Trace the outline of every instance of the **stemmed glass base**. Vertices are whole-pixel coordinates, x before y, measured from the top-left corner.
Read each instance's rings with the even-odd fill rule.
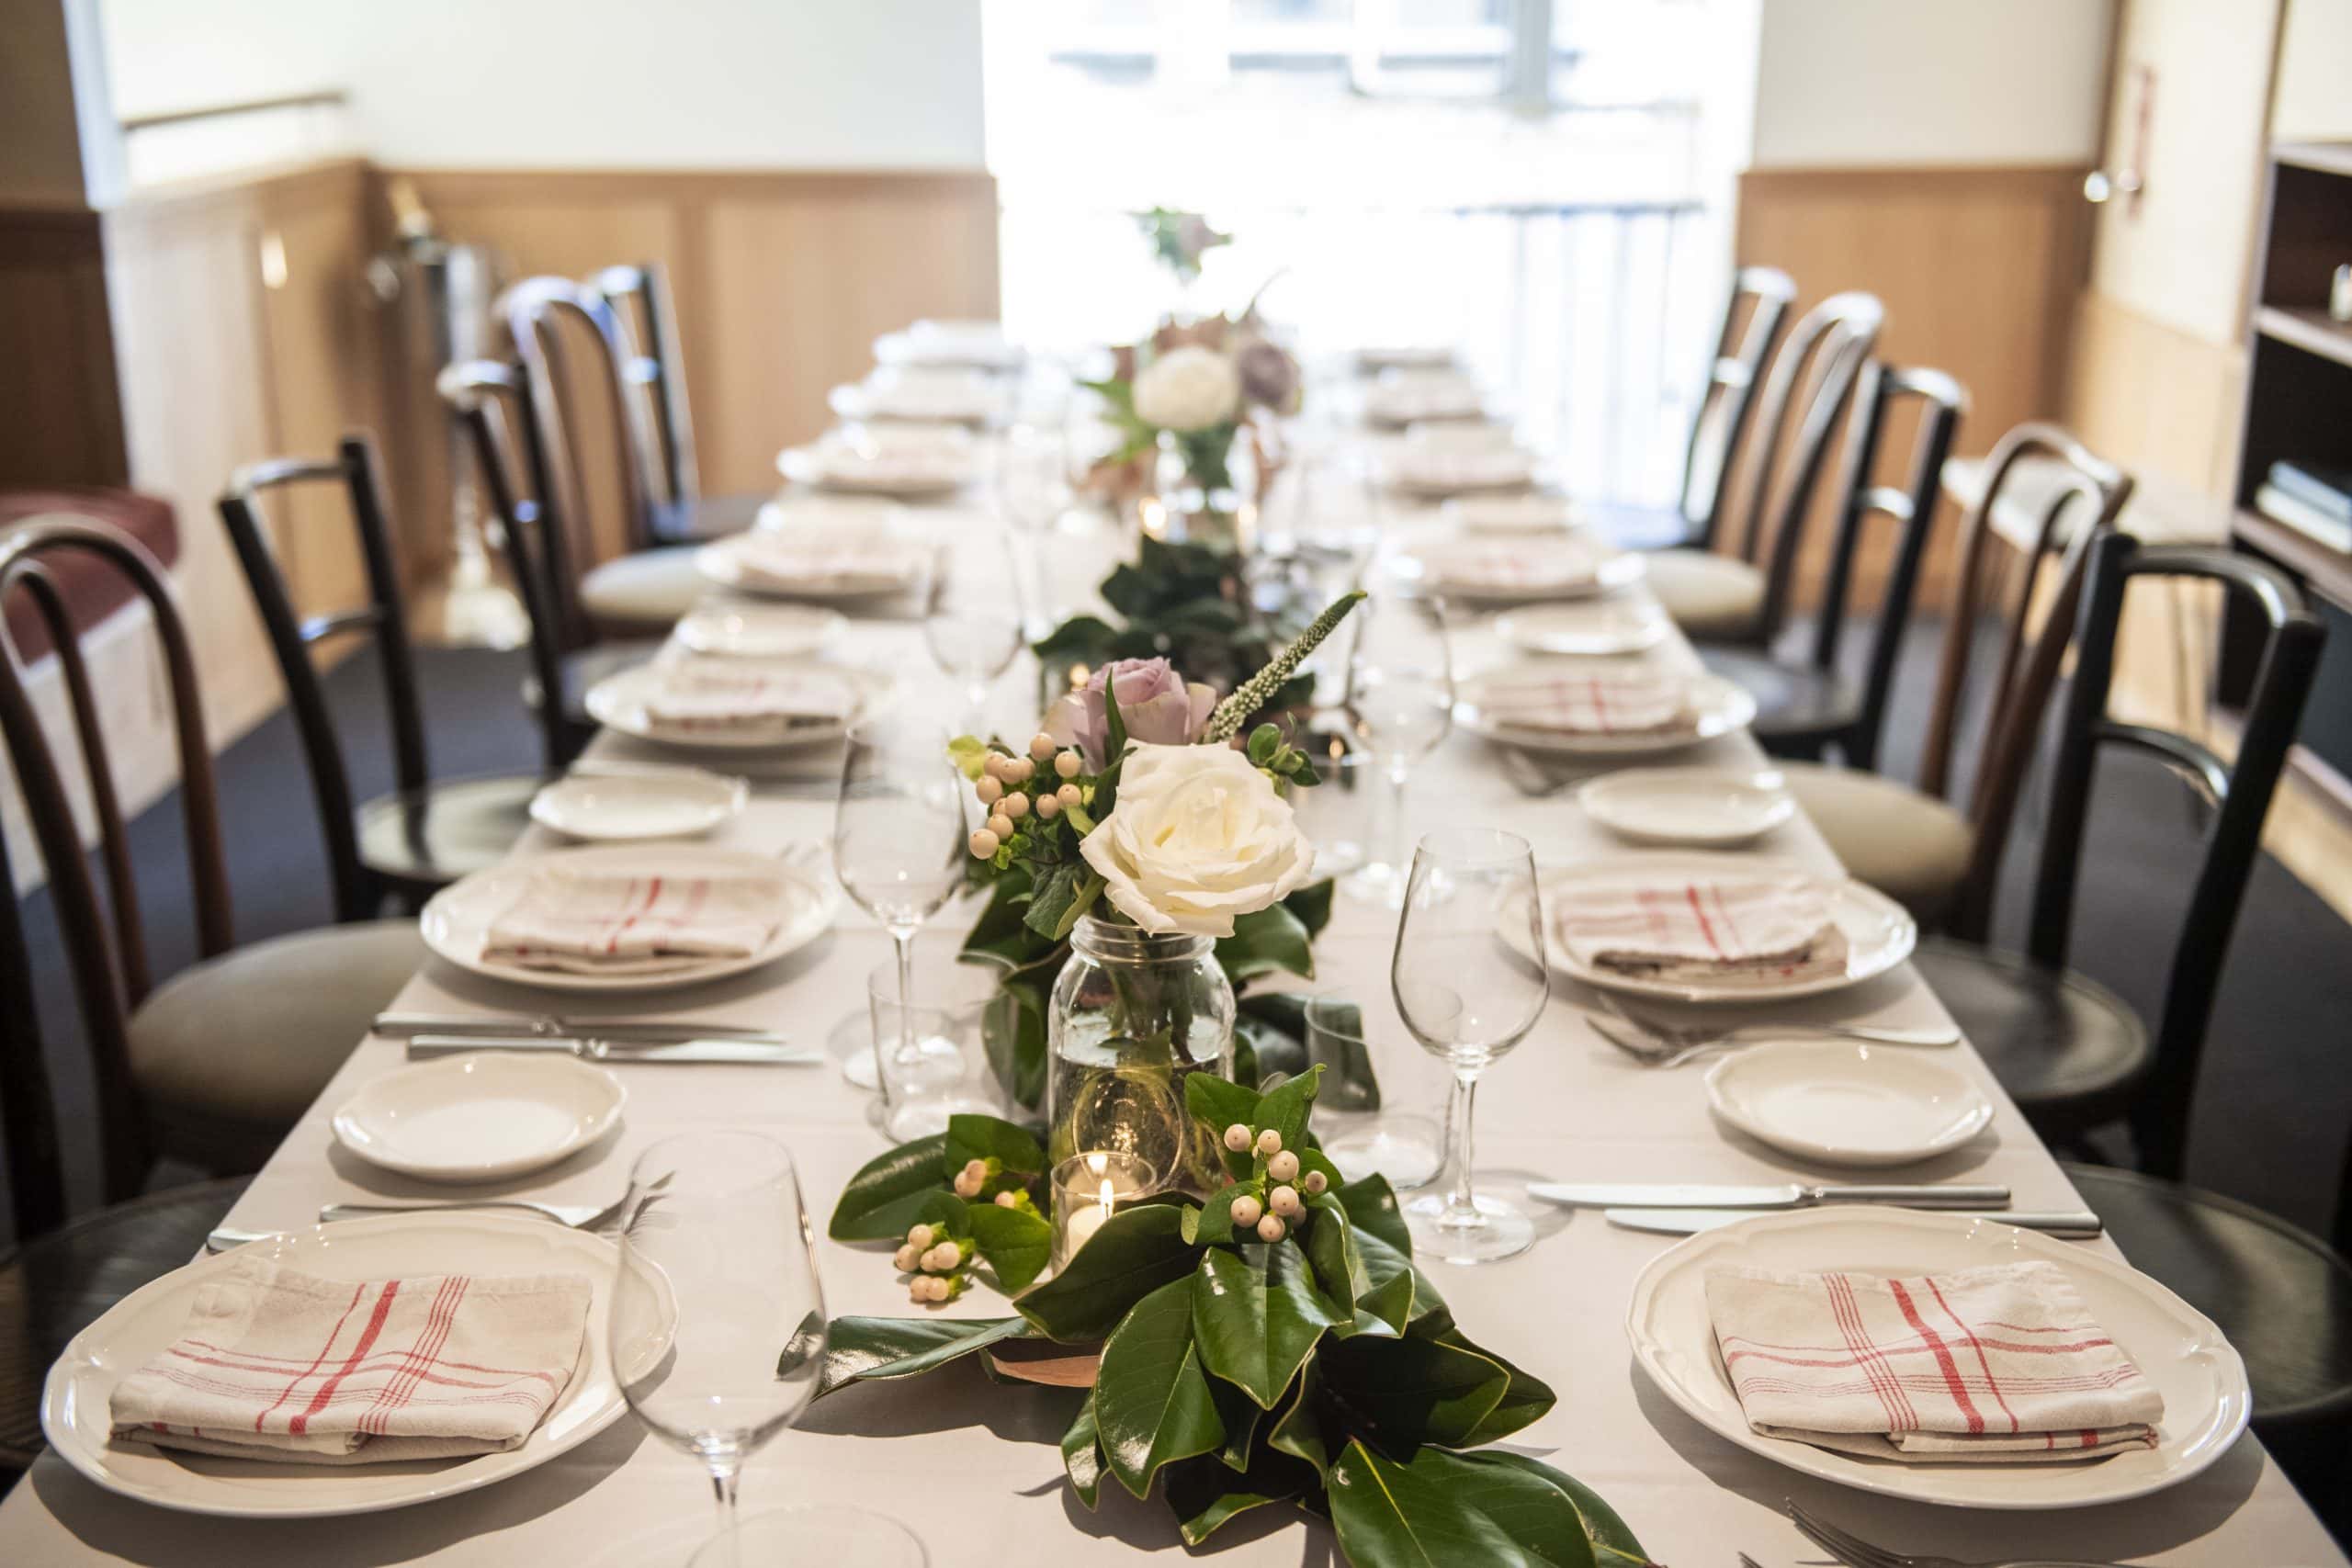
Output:
[[[920,1539],[899,1522],[879,1514],[848,1506],[817,1506],[779,1509],[753,1515],[714,1537],[695,1553],[688,1568],[773,1568],[785,1564],[822,1564],[824,1568],[926,1568],[930,1559]]]
[[[880,1088],[873,1041],[870,1009],[843,1015],[828,1034],[829,1051],[838,1059],[842,1079],[858,1088],[873,1091]],[[963,1069],[961,1049],[952,1042],[933,1036],[917,1040],[909,1069],[910,1075],[925,1071],[913,1063],[926,1063],[942,1077],[959,1077]],[[889,1048],[898,1049],[895,1041]]]
[[[1529,1249],[1534,1239],[1534,1229],[1529,1217],[1515,1206],[1483,1193],[1474,1198],[1475,1213],[1457,1211],[1444,1194],[1431,1193],[1403,1206],[1413,1238],[1415,1261],[1434,1260],[1464,1265],[1488,1263],[1509,1258]]]

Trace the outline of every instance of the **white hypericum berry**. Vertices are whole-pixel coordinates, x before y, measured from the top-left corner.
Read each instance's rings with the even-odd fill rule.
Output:
[[[1256,1227],[1256,1233],[1261,1241],[1271,1244],[1281,1242],[1286,1234],[1286,1227],[1283,1220],[1270,1213],[1261,1219]]]
[[[941,1242],[932,1249],[926,1266],[935,1272],[944,1273],[960,1267],[963,1258],[960,1249],[953,1240]]]
[[[989,751],[983,754],[983,773],[989,777],[1001,780],[1004,776],[1002,770],[1011,759],[998,752]]]
[[[1257,1151],[1262,1156],[1271,1156],[1280,1152],[1283,1145],[1281,1136],[1276,1129],[1269,1128],[1260,1134],[1256,1141]]]
[[[1274,1187],[1269,1195],[1269,1207],[1274,1214],[1286,1218],[1294,1217],[1300,1212],[1303,1206],[1296,1190],[1287,1184]]]
[[[1017,1207],[1017,1194],[1011,1190],[996,1193],[993,1202],[998,1206],[1007,1208]]]
[[[921,1251],[928,1250],[933,1244],[935,1233],[929,1224],[916,1224],[907,1234],[907,1243]]]
[[[1001,846],[1001,840],[998,835],[987,828],[973,831],[968,840],[968,849],[975,858],[990,859]]]
[[[1081,804],[1083,797],[1080,786],[1074,784],[1065,784],[1057,788],[1056,795],[1065,807],[1078,807]]]
[[[1051,820],[1059,815],[1062,807],[1057,794],[1042,793],[1035,797],[1035,805],[1037,816],[1042,819]]]
[[[954,1179],[952,1185],[956,1197],[969,1200],[978,1196],[984,1183],[985,1178],[975,1176],[967,1171],[959,1173]]]
[[[1013,831],[1013,824],[1010,818],[1003,813],[1001,802],[1000,809],[986,820],[985,830],[990,832],[1001,841],[1011,838]]]
[[[1030,757],[1037,762],[1043,763],[1054,757],[1057,748],[1054,738],[1043,731],[1033,736],[1028,748]]]
[[[1078,751],[1067,750],[1059,753],[1053,759],[1053,765],[1057,775],[1065,780],[1074,779],[1082,769],[1082,761]]]
[[[1012,820],[1018,821],[1028,814],[1031,803],[1025,795],[1016,792],[1006,795],[1000,804],[999,809]]]
[[[1283,1150],[1273,1155],[1268,1161],[1268,1176],[1277,1182],[1289,1182],[1296,1178],[1299,1168],[1298,1155],[1291,1151]]]
[[[1003,783],[993,776],[985,776],[976,783],[975,788],[978,798],[985,806],[993,806],[1004,794]]]
[[[1227,1126],[1223,1135],[1224,1145],[1230,1151],[1238,1153],[1248,1151],[1253,1142],[1251,1131],[1246,1125],[1238,1122]]]
[[[1245,1194],[1233,1200],[1230,1208],[1232,1221],[1238,1226],[1247,1228],[1257,1224],[1262,1213],[1261,1206],[1257,1198]]]
[[[988,1175],[986,1160],[977,1157],[967,1161],[963,1168],[963,1173],[977,1179],[984,1180]]]
[[[1325,1191],[1329,1184],[1328,1177],[1321,1170],[1310,1170],[1305,1175],[1302,1185],[1310,1195],[1319,1194]]]
[[[930,1299],[928,1292],[929,1280],[928,1276],[918,1276],[909,1282],[909,1295],[911,1302],[918,1303],[927,1303]]]
[[[894,1254],[894,1266],[900,1273],[910,1273],[916,1271],[919,1263],[917,1249],[910,1245],[902,1245]]]
[[[1009,761],[1003,770],[1003,776],[1008,784],[1024,783],[1035,775],[1036,764],[1025,758],[1016,758]]]

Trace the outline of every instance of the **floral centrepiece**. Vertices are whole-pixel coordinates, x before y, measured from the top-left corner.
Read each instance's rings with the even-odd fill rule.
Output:
[[[1305,381],[1295,356],[1270,337],[1252,303],[1241,315],[1164,322],[1146,344],[1116,350],[1112,377],[1085,384],[1105,400],[1107,420],[1121,440],[1099,466],[1105,473],[1119,473],[1157,448],[1173,456],[1182,469],[1179,484],[1197,493],[1179,509],[1216,513],[1261,501],[1277,466],[1276,421],[1299,412]],[[1258,476],[1245,496],[1234,472],[1236,437],[1248,431]]]
[[[1427,1568],[1431,1541],[1444,1542],[1444,1562],[1636,1568],[1649,1562],[1623,1519],[1574,1478],[1525,1455],[1486,1448],[1540,1419],[1557,1401],[1551,1387],[1462,1332],[1429,1278],[1418,1269],[1395,1194],[1378,1175],[1348,1184],[1320,1151],[1308,1122],[1323,1074],[1317,1066],[1262,1094],[1214,1077],[1187,1080],[1187,1111],[1219,1149],[1226,1186],[1204,1202],[1152,1201],[1118,1212],[1043,1284],[1018,1247],[998,1260],[977,1230],[1005,1213],[1004,1190],[1035,1198],[1035,1178],[1006,1164],[1042,1163],[1010,1125],[979,1116],[874,1160],[850,1182],[828,1228],[835,1239],[897,1241],[909,1216],[961,1209],[978,1257],[987,1258],[1018,1315],[969,1319],[850,1317],[831,1324],[822,1392],[917,1375],[985,1351],[998,1374],[1022,1378],[1024,1365],[1092,1370],[1091,1384],[1060,1442],[1068,1481],[1092,1509],[1106,1474],[1138,1498],[1159,1488],[1188,1544],[1199,1545],[1243,1511],[1286,1502],[1329,1518],[1351,1568]],[[968,1201],[939,1187],[951,1175],[975,1190]]]

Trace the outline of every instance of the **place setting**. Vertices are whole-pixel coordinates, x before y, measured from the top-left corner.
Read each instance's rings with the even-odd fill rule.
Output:
[[[1481,670],[1460,682],[1457,718],[1464,730],[1503,747],[1544,755],[1613,759],[1676,751],[1746,728],[1756,714],[1755,699],[1742,688],[1710,672],[1645,661],[1561,658],[1514,661]]]
[[[805,517],[794,513],[791,525],[752,530],[705,546],[695,557],[695,568],[707,581],[731,593],[763,600],[814,601],[820,604],[866,601],[910,591],[925,580],[934,547],[893,512],[842,520],[821,513]],[[752,634],[824,645],[831,635],[810,636],[830,623],[789,622],[772,616],[744,624]],[[743,634],[730,632],[727,611],[711,608],[696,632],[698,639],[741,641]],[[707,651],[752,653],[752,648],[726,645]]]
[[[786,480],[820,491],[912,500],[939,500],[972,485],[980,476],[979,453],[969,430],[958,422],[898,420],[839,425],[810,445],[783,449],[775,467]]]
[[[833,412],[846,422],[893,421],[985,427],[1001,423],[1012,411],[1015,391],[1006,379],[978,367],[907,363],[879,366],[861,382],[834,387],[827,399]]]
[[[1563,531],[1555,536],[1501,536],[1479,532],[1453,533],[1416,540],[1392,560],[1391,570],[1419,583],[1429,592],[1461,600],[1498,606],[1583,600],[1611,594],[1642,581],[1645,569],[1640,554],[1621,549],[1590,533]]]

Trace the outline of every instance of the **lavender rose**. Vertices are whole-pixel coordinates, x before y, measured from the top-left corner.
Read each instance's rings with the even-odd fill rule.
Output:
[[[1059,746],[1079,748],[1089,773],[1108,765],[1108,721],[1105,705],[1105,688],[1114,690],[1129,738],[1142,743],[1182,746],[1190,743],[1199,736],[1217,701],[1214,690],[1204,684],[1185,682],[1165,658],[1117,660],[1094,671],[1083,689],[1065,694],[1048,709],[1042,729]]]
[[[1236,361],[1243,398],[1280,413],[1295,413],[1300,400],[1301,379],[1300,368],[1291,355],[1275,344],[1257,338],[1240,347]]]

